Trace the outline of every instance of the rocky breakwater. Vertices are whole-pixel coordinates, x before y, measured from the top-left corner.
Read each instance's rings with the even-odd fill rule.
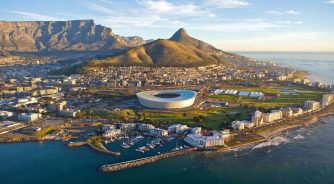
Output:
[[[191,149],[187,149],[171,152],[159,155],[152,156],[134,160],[123,162],[112,164],[106,164],[100,167],[100,170],[103,172],[114,172],[127,169],[129,168],[142,166],[143,165],[155,162],[160,160],[163,159],[174,157],[189,153],[197,150],[197,148],[189,148]]]

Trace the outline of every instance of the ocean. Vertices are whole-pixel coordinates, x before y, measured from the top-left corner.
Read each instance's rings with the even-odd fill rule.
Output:
[[[324,82],[330,84],[334,84],[334,52],[236,52],[239,54],[250,57],[255,58],[259,60],[273,61],[283,66],[289,66],[295,68],[299,70],[303,70],[309,72],[311,81],[315,82],[319,81],[320,82]]]
[[[98,168],[103,164],[121,161],[123,157],[114,157],[98,153],[86,147],[72,149],[59,142],[0,144],[0,184],[58,184],[62,183],[69,184],[77,183],[84,184],[98,183],[99,184],[109,183],[125,184],[158,183],[162,184],[179,183],[203,184],[210,183],[247,184],[320,184],[334,184],[334,133],[334,117],[322,118],[321,123],[282,133],[271,141],[228,153],[209,152],[189,154],[174,158],[164,160],[145,166],[108,174],[99,172]],[[276,53],[272,56],[266,52],[262,57],[270,59],[277,57],[277,63],[282,62],[287,58],[298,58],[303,56],[284,56],[280,59]],[[333,77],[326,66],[323,72],[319,72],[322,78]],[[138,152],[130,152],[127,156],[133,158],[137,157]],[[305,55],[305,63],[314,63],[310,61],[306,61],[309,56]],[[301,62],[291,61],[290,65]],[[312,73],[320,69],[312,69]]]

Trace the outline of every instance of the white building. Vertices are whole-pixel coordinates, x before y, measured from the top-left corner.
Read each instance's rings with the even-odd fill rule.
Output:
[[[37,113],[22,113],[18,115],[18,119],[19,121],[30,122],[34,122],[41,118],[42,116],[41,114]]]
[[[149,108],[158,109],[176,109],[188,107],[193,105],[194,104],[197,93],[193,91],[189,90],[163,90],[161,91],[144,91],[136,94],[139,100],[139,103],[144,106]]]
[[[81,111],[79,110],[67,109],[65,110],[61,110],[59,111],[59,115],[65,117],[73,117],[71,118],[77,117],[79,112]]]
[[[235,130],[243,130],[245,127],[242,121],[233,121],[231,124],[232,128]]]
[[[52,102],[51,101],[48,105],[49,110],[53,112],[60,111],[60,110],[64,110],[66,106],[67,102],[66,101],[62,101],[60,102],[56,102],[58,103]]]
[[[155,126],[150,124],[141,124],[138,126],[138,130],[143,131],[149,131],[151,129],[155,128]]]
[[[202,128],[200,127],[196,127],[191,129],[191,134],[201,134]]]
[[[168,135],[168,131],[163,129],[155,128],[151,129],[150,128],[149,133],[150,135],[156,137],[161,137],[159,138],[163,137],[167,137]]]
[[[224,139],[226,139],[230,137],[230,130],[228,129],[223,129],[225,130],[221,131],[221,137]]]
[[[17,99],[17,104],[16,102],[15,107],[18,107],[31,104],[35,104],[39,102],[38,101],[37,98],[33,97],[29,97],[27,98]]]
[[[176,124],[169,126],[168,129],[169,132],[172,133],[182,134],[190,128],[186,125]]]
[[[252,122],[254,125],[255,126],[259,126],[263,124],[263,121],[262,112],[258,111],[256,111],[252,117]]]
[[[121,134],[121,130],[119,129],[111,129],[104,131],[104,132],[102,136],[105,138],[113,138],[119,136]]]
[[[267,113],[263,114],[264,122],[270,123],[274,121],[279,120],[283,118],[283,115],[281,110],[274,110],[269,113]]]
[[[15,114],[13,112],[7,111],[0,111],[0,118],[8,118],[13,116]]]
[[[258,98],[262,99],[264,96],[265,95],[261,92],[251,92],[249,96],[251,97]]]
[[[322,103],[323,108],[324,107],[329,105],[333,102],[334,98],[334,94],[325,94],[324,96],[323,94]]]
[[[224,139],[218,136],[204,136],[197,134],[188,134],[186,138],[184,140],[189,144],[195,147],[210,147],[223,146],[224,144]]]
[[[320,103],[316,101],[315,101],[307,100],[309,101],[305,101],[304,107],[305,109],[313,111],[316,110],[320,109]]]
[[[301,116],[303,113],[303,109],[301,108],[294,108],[292,109],[293,113],[293,116],[296,117]]]
[[[251,94],[248,92],[244,91],[240,91],[239,94],[239,96],[249,96]]]
[[[238,91],[236,90],[225,90],[224,92],[225,94],[236,95],[238,94]]]
[[[111,124],[105,124],[104,126],[103,124],[102,131],[104,131],[116,129],[116,126]]]
[[[244,121],[240,121],[236,120],[237,121],[233,121],[231,124],[232,128],[236,130],[242,130],[246,128],[250,128],[254,127],[254,123],[249,121],[243,120]]]
[[[282,109],[282,114],[283,118],[289,118],[293,116],[293,110],[290,108],[286,108]]]
[[[135,130],[136,126],[134,123],[123,123],[120,125],[120,129],[124,130],[128,130],[131,131]]]
[[[280,76],[279,77],[278,75],[277,80],[282,81],[286,80],[287,78],[287,76],[283,75]]]

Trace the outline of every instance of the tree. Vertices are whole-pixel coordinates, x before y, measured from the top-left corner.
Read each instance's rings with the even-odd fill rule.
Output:
[[[196,116],[197,117],[193,117],[193,121],[199,123],[200,122],[200,118]]]

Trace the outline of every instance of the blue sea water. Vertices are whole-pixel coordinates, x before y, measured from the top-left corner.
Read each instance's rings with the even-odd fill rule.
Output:
[[[86,147],[71,149],[60,142],[28,143],[6,144],[0,144],[0,184],[72,184],[76,183],[85,184],[97,183],[101,184],[108,183],[126,184],[159,183],[163,184],[178,183],[207,184],[205,183],[254,184],[334,184],[334,117],[326,117],[318,124],[283,133],[271,142],[258,145],[228,153],[194,153],[161,161],[141,167],[108,174],[101,173],[97,170],[102,164],[122,161],[125,157],[114,157],[98,153]],[[328,72],[332,69],[333,55],[307,55],[298,54],[294,56],[289,53],[284,54],[271,53],[247,53],[248,56],[257,57],[258,59],[275,60],[279,63],[294,66],[300,65],[301,69],[307,69],[315,75],[319,75],[323,79],[333,78],[333,74]],[[132,158],[138,157],[138,153],[133,151],[124,155]],[[318,64],[324,66],[317,68]]]
[[[115,162],[117,157],[100,154],[85,147],[73,149],[68,148],[59,142],[4,144],[0,144],[0,184],[53,184],[66,183],[70,184],[77,183],[83,184],[100,183],[124,183],[128,184],[141,183],[159,183],[163,184],[178,183],[192,183],[197,184],[209,183],[254,184],[327,184],[334,183],[334,133],[334,118],[327,117],[321,121],[325,122],[317,125],[286,132],[274,139],[276,141],[270,144],[266,143],[245,149],[227,153],[194,153],[174,158],[163,160],[152,164],[115,173],[105,174],[98,171],[98,167],[103,164]]]
[[[274,61],[279,64],[285,66],[290,66],[297,69],[302,70],[309,71],[310,75],[312,81],[316,81],[325,82],[329,84],[334,84],[334,52],[238,52],[238,54],[258,59],[259,60],[265,60]]]

